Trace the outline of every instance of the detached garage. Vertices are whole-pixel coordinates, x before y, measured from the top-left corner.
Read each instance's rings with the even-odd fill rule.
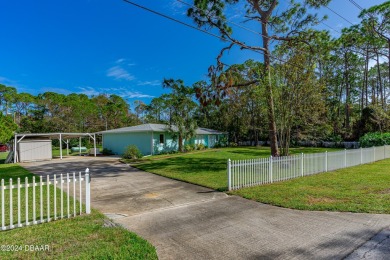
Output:
[[[33,161],[48,160],[52,159],[52,141],[49,139],[24,139],[18,143],[18,157],[20,162]]]

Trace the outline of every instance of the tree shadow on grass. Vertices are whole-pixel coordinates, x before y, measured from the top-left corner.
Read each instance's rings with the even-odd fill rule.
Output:
[[[22,183],[24,183],[26,177],[27,177],[29,182],[33,180],[32,179],[34,175],[28,171],[18,165],[10,164],[8,165],[4,165],[1,167],[0,168],[0,179],[4,179],[5,184],[7,184],[9,183],[9,179],[12,178],[14,182],[15,184],[18,177],[19,178],[20,178]]]

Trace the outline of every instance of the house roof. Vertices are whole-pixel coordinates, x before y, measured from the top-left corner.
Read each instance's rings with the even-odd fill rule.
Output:
[[[99,132],[97,132],[102,134],[107,133],[118,133],[137,132],[165,132],[169,130],[169,125],[161,124],[143,124],[141,125],[126,127]],[[196,130],[196,134],[223,134],[225,133],[216,130],[204,128],[197,128]],[[177,131],[177,128],[178,127],[174,126],[172,127],[174,131]]]

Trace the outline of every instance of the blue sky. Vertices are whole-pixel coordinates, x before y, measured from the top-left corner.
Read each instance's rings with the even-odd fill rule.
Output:
[[[0,32],[2,36],[0,43],[0,83],[17,88],[19,92],[27,92],[35,94],[51,91],[65,94],[74,93],[84,93],[91,96],[103,93],[122,95],[130,104],[135,100],[143,100],[146,104],[154,97],[159,96],[168,90],[162,88],[161,84],[162,78],[181,78],[189,85],[199,80],[206,79],[207,68],[214,63],[219,50],[227,45],[217,39],[134,7],[120,0],[73,0],[63,1],[49,0],[25,1],[2,1],[0,3],[1,14],[0,19]],[[191,20],[185,16],[185,7],[175,0],[163,0],[149,1],[133,0],[136,2],[191,24]],[[357,23],[359,10],[347,0],[333,0],[329,6],[352,22]],[[231,64],[242,62],[249,58],[260,59],[259,54],[234,50],[224,57],[224,63]],[[350,25],[324,7],[320,12],[329,16],[327,24],[339,30]],[[364,8],[385,2],[384,0],[354,0]],[[249,39],[253,37],[253,34],[234,27],[236,33]],[[231,18],[234,19],[236,10],[231,10]]]

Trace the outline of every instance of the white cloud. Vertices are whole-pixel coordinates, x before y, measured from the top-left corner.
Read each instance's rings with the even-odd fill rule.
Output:
[[[100,91],[94,88],[88,86],[86,87],[79,87],[77,88],[81,90],[77,93],[88,95],[86,96],[96,96],[104,92],[102,91]]]
[[[128,72],[126,70],[119,66],[113,66],[115,67],[111,67],[107,72],[107,76],[110,77],[112,77],[116,79],[117,80],[124,80],[131,81],[135,79],[135,77]]]
[[[131,99],[132,98],[153,98],[154,96],[149,95],[145,94],[135,91],[125,91],[127,92],[123,92],[122,95],[123,97]]]
[[[161,85],[161,81],[157,80],[152,80],[154,81],[140,81],[136,84],[139,86],[157,86]]]
[[[120,96],[125,99],[140,98],[151,98],[155,97],[153,96],[136,91],[130,90],[129,89],[124,87],[116,88],[95,88],[87,86],[85,87],[78,87],[79,91],[76,93],[84,94],[90,96],[96,96],[102,94],[107,94],[109,95],[114,94]]]
[[[187,9],[189,6],[177,1],[178,0],[172,0],[170,3],[169,7],[171,11],[172,12],[176,15],[186,15]]]
[[[124,62],[126,60],[123,58],[119,58],[121,59],[118,59],[115,63],[119,64]]]
[[[0,84],[8,85],[9,86],[13,85],[17,85],[17,82],[8,78],[0,76]]]

